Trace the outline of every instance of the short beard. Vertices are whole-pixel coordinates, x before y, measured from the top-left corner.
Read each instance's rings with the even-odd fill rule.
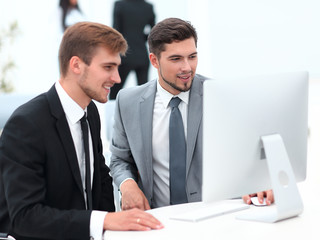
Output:
[[[104,99],[100,98],[100,97],[96,92],[92,90],[88,87],[86,85],[88,76],[88,72],[86,68],[84,71],[84,72],[79,81],[80,82],[80,86],[83,92],[90,98],[97,101],[97,102],[101,103],[105,103],[107,101]]]
[[[189,88],[187,85],[187,83],[184,83],[185,88],[178,87],[175,83],[170,82],[164,78],[162,74],[161,70],[160,68],[160,73],[161,77],[165,83],[166,83],[174,89],[180,92],[185,92],[189,91],[193,83],[193,79]]]

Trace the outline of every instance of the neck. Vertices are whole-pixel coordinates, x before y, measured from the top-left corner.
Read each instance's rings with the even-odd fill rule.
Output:
[[[71,83],[73,83],[71,79],[69,79],[61,78],[59,81],[60,84],[67,94],[83,109],[84,109],[88,106],[91,101],[91,100],[82,90],[78,85],[74,84]]]

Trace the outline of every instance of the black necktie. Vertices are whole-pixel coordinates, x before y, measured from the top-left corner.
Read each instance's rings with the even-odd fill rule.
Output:
[[[169,136],[170,166],[169,164],[170,172],[170,204],[178,204],[187,202],[186,188],[185,184],[186,174],[186,143],[185,139],[184,128],[181,114],[178,106],[181,101],[182,100],[177,97],[170,100],[169,106],[172,108],[171,111],[169,126]]]
[[[81,127],[83,135],[83,139],[85,155],[86,177],[85,175],[85,184],[86,190],[85,188],[87,199],[87,209],[92,210],[92,194],[91,189],[90,164],[89,145],[88,127],[86,113],[83,116],[80,121],[81,123]]]

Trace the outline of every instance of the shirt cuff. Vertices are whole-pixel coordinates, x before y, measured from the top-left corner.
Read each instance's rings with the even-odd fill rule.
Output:
[[[104,239],[103,236],[104,231],[103,228],[105,216],[107,215],[107,212],[101,211],[92,211],[90,219],[90,239],[98,240],[102,240]]]

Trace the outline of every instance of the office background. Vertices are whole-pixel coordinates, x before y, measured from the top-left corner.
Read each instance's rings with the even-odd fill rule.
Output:
[[[217,78],[222,77],[251,75],[270,72],[308,70],[312,79],[320,79],[320,13],[320,2],[315,0],[201,0],[148,0],[153,4],[156,15],[156,22],[168,17],[177,17],[191,21],[198,31],[199,37],[198,49],[199,53],[199,59],[198,72],[207,76]],[[16,92],[41,92],[47,90],[58,78],[58,69],[57,52],[61,36],[58,0],[30,0],[26,1],[14,0],[8,1],[0,0],[0,30],[4,29],[13,21],[17,21],[20,33],[13,43],[1,52],[1,55],[9,55],[14,61],[17,67],[11,73],[14,86]],[[79,4],[87,19],[112,25],[112,12],[114,0],[78,0]],[[150,79],[156,75],[151,66]],[[134,85],[134,81],[129,81],[128,85]]]

